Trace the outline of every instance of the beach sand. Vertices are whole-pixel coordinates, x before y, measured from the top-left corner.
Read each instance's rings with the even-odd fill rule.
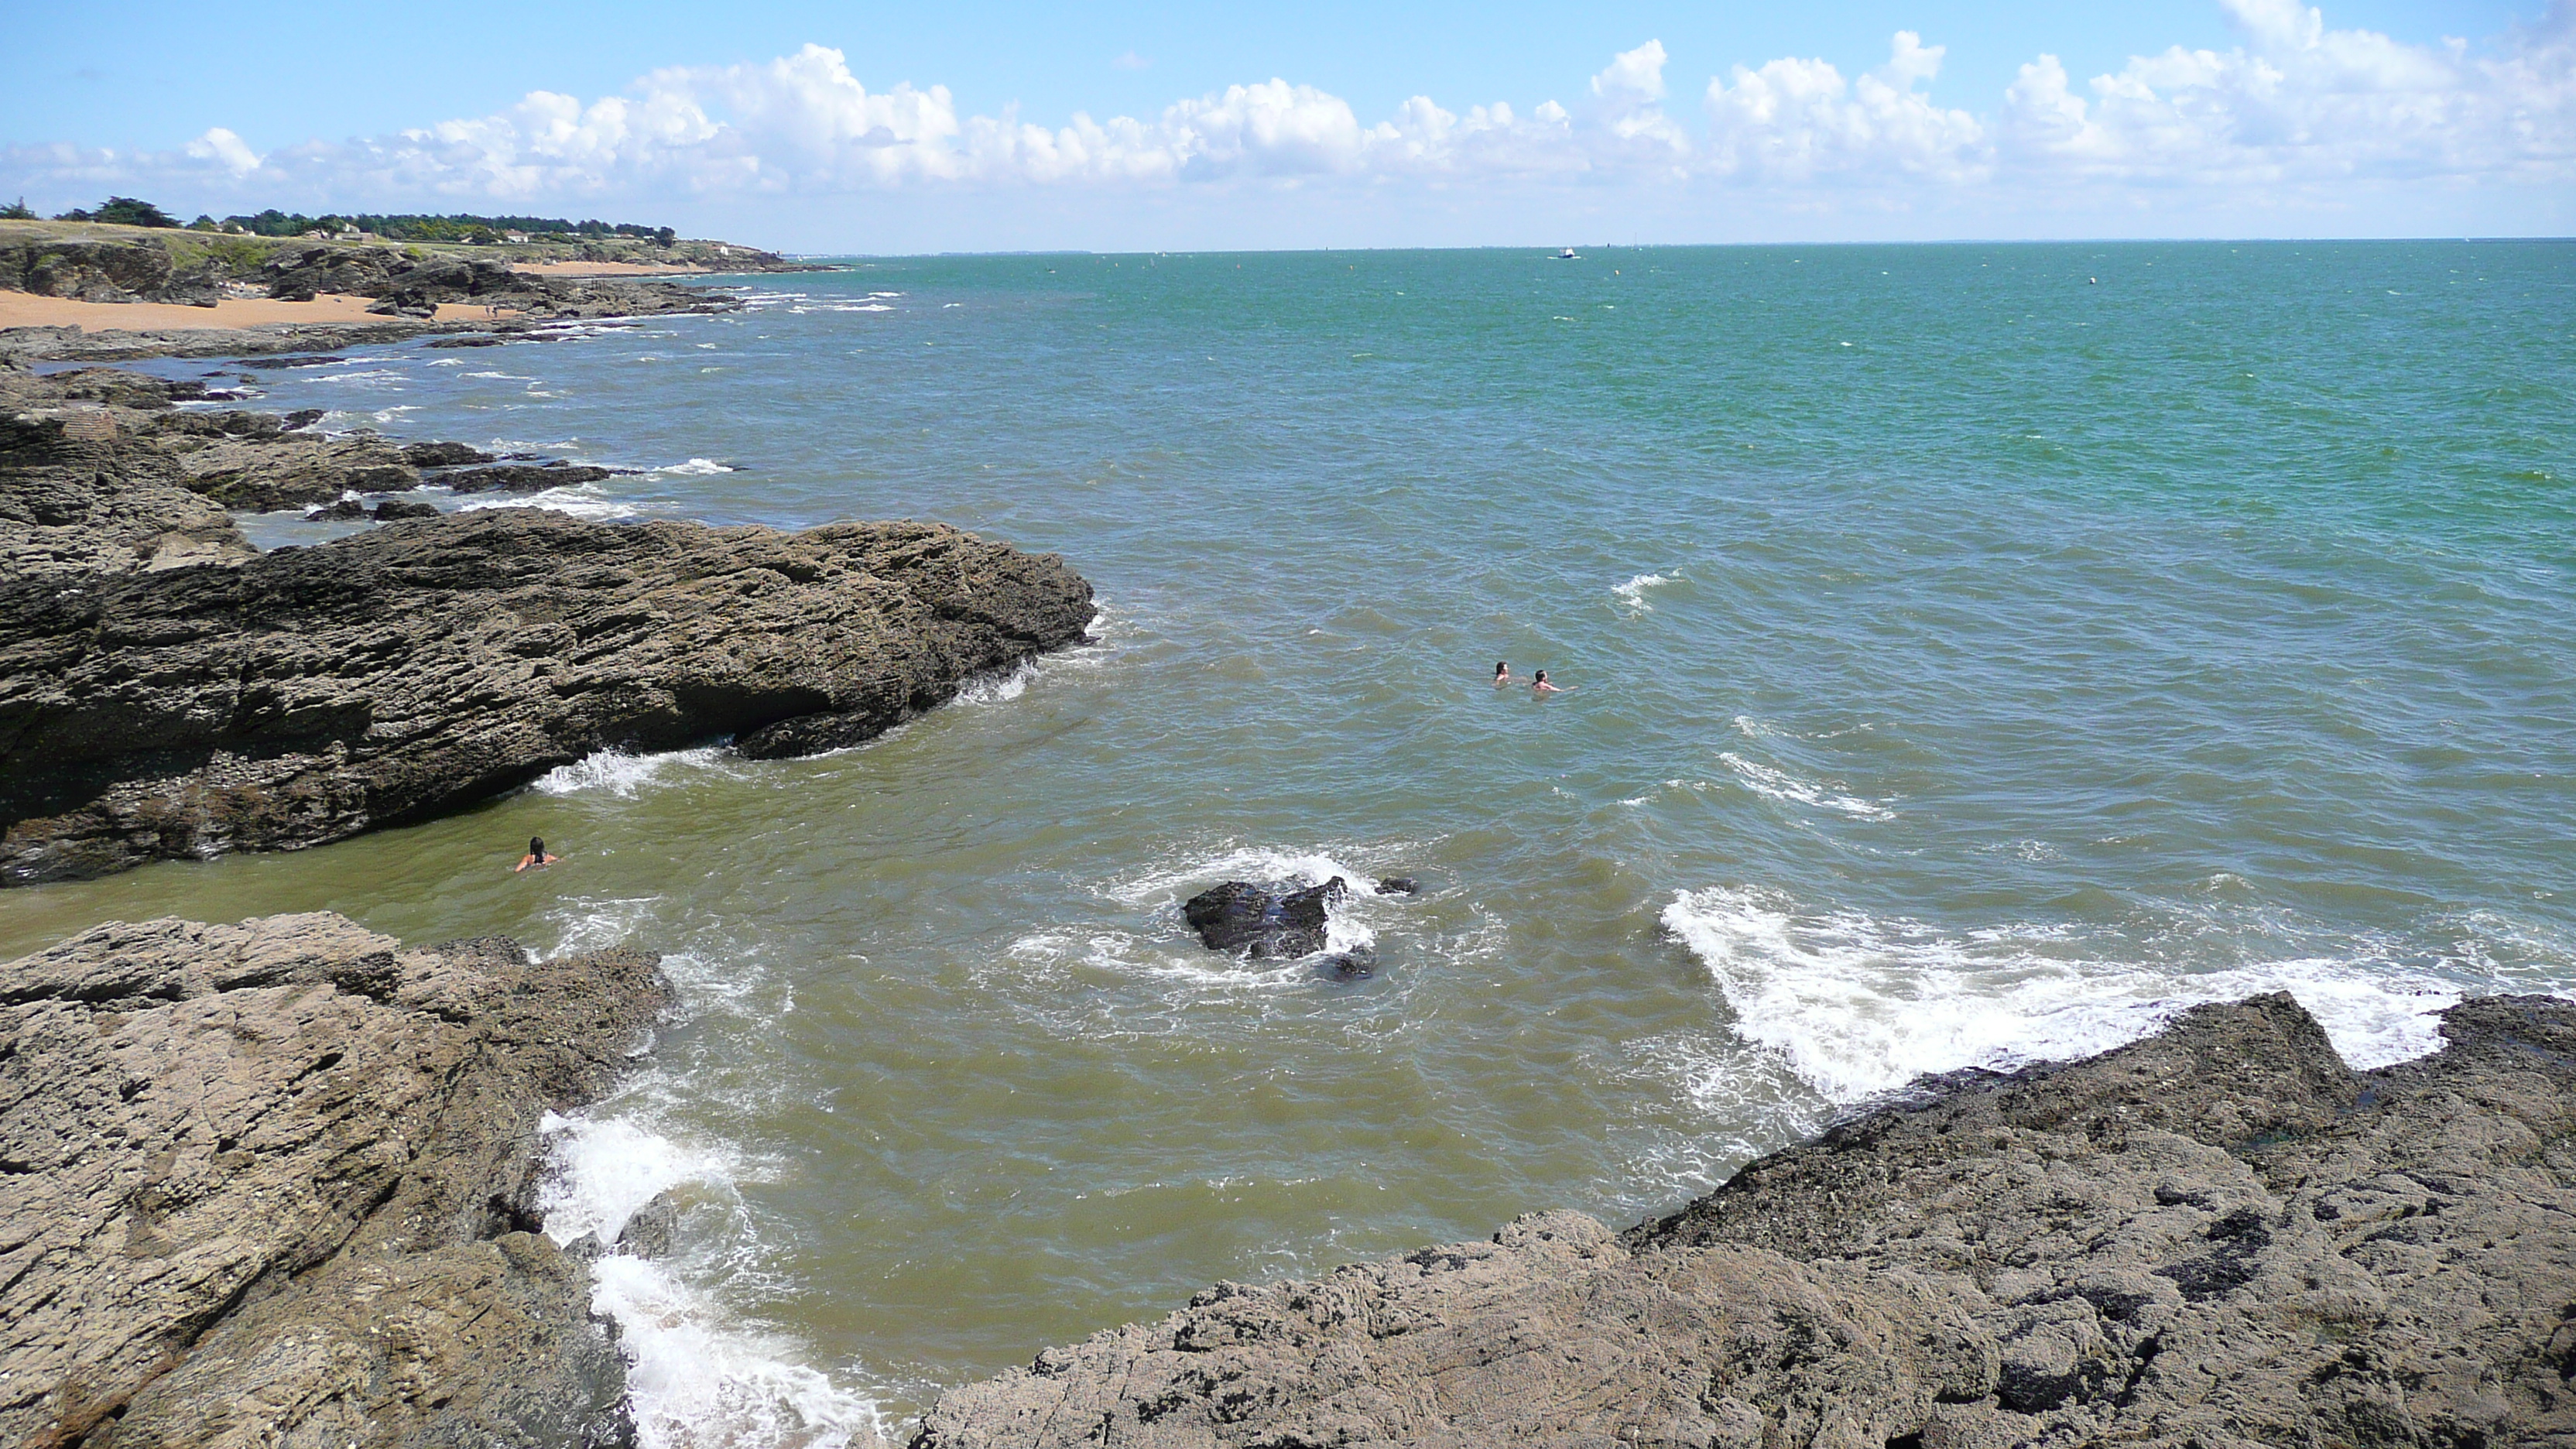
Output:
[[[366,312],[374,299],[356,295],[323,294],[308,303],[260,299],[227,299],[211,307],[148,303],[93,303],[0,289],[0,328],[77,326],[86,331],[161,329],[231,329],[278,323],[366,323],[393,320]],[[514,314],[511,310],[480,305],[444,304],[438,306],[435,321],[483,320]]]

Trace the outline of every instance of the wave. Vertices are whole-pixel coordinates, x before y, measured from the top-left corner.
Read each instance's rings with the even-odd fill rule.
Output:
[[[495,508],[522,507],[543,508],[590,520],[609,521],[643,517],[656,509],[652,506],[610,497],[591,484],[585,483],[546,489],[532,494],[478,496],[470,497],[459,505],[458,512],[469,512]]]
[[[651,473],[667,475],[702,476],[730,473],[736,471],[733,467],[708,458],[692,457],[683,463],[649,469]]]
[[[1008,702],[1020,698],[1038,675],[1039,666],[1036,660],[1028,659],[1007,670],[996,670],[968,679],[953,699],[956,704],[973,707]]]
[[[1640,574],[1613,588],[1611,592],[1627,610],[1632,618],[1652,611],[1652,606],[1644,597],[1646,591],[1672,583],[1678,576],[1678,570],[1674,575],[1654,574]]]
[[[678,782],[672,777],[684,772],[735,774],[729,767],[734,758],[725,747],[718,745],[666,752],[640,754],[614,749],[599,751],[568,765],[560,766],[533,782],[531,788],[541,793],[560,796],[596,792],[632,799],[644,788]]]
[[[823,1449],[880,1443],[887,1423],[876,1401],[833,1385],[828,1376],[801,1362],[794,1341],[747,1326],[668,1264],[613,1251],[594,1263],[592,1309],[617,1323],[640,1449],[679,1449],[728,1444]],[[614,1117],[548,1117],[540,1125],[548,1140],[549,1170],[540,1198],[549,1236],[563,1244],[591,1234],[611,1245],[635,1213],[663,1192],[680,1189],[719,1199],[736,1198],[735,1165],[719,1152],[687,1148],[635,1121]]]
[[[1743,787],[1768,798],[1834,810],[1861,820],[1886,820],[1895,818],[1895,812],[1888,804],[1842,793],[1830,787],[1742,757],[1732,752],[1720,752],[1718,758],[1732,770]]]
[[[2461,1000],[2459,988],[2386,961],[2303,957],[2210,970],[2099,958],[2083,930],[2024,924],[1960,933],[1905,919],[1883,920],[1856,912],[1802,913],[1775,891],[1719,888],[1676,893],[1661,922],[1699,957],[1735,1014],[1737,1035],[1778,1053],[1792,1071],[1829,1100],[1848,1103],[1899,1088],[1921,1075],[1974,1067],[1996,1069],[2093,1055],[2150,1034],[2188,1006],[2286,989],[2316,1016],[2345,1060],[2366,1068],[2422,1055],[2440,1044],[2433,1014]]]

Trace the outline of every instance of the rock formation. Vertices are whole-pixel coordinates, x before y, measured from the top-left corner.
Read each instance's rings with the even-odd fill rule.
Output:
[[[1208,947],[1221,951],[1240,952],[1252,959],[1295,959],[1322,951],[1327,941],[1327,906],[1349,894],[1345,880],[1336,876],[1317,886],[1301,889],[1285,884],[1264,885],[1238,881],[1225,882],[1192,898],[1184,904],[1184,917]]]
[[[413,950],[334,915],[301,915],[218,926],[175,921],[109,925],[0,968],[0,1443],[35,1446],[504,1444],[569,1449],[629,1442],[622,1363],[605,1326],[590,1319],[587,1266],[533,1231],[538,1121],[603,1089],[668,1001],[655,957],[621,949],[533,965],[514,942],[484,939]]]
[[[1092,612],[1089,586],[1052,556],[1030,556],[936,524],[838,524],[794,534],[673,522],[606,526],[540,510],[497,509],[385,526],[308,549],[282,549],[224,564],[97,577],[81,589],[37,576],[0,577],[0,878],[12,883],[93,875],[152,859],[312,845],[488,796],[610,745],[660,750],[729,735],[751,756],[778,757],[855,744],[951,696],[968,677],[1080,639]]]
[[[1853,1446],[1896,1449],[2032,1445],[2502,1445],[2576,1442],[2576,1003],[2540,997],[2486,998],[2447,1012],[2440,1054],[2369,1073],[2350,1072],[2296,1002],[2282,995],[2189,1011],[2160,1036],[2079,1064],[1955,1077],[1746,1168],[1715,1194],[1621,1235],[1576,1212],[1529,1215],[1486,1242],[1437,1248],[1269,1288],[1220,1284],[1171,1317],[1038,1354],[1033,1367],[948,1393],[926,1418],[915,1449],[1118,1443],[1139,1446]]]

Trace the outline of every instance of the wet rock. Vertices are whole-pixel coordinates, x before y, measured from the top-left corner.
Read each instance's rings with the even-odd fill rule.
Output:
[[[458,493],[501,491],[526,493],[599,481],[630,471],[556,461],[532,465],[505,464],[442,473],[436,481]]]
[[[239,366],[264,370],[280,370],[317,367],[345,363],[349,359],[338,355],[293,355],[241,358]]]
[[[288,430],[276,436],[173,441],[172,451],[189,487],[228,507],[257,512],[333,503],[349,492],[396,492],[419,487],[422,475],[393,445],[365,436],[335,438]]]
[[[369,517],[369,510],[363,502],[356,499],[344,498],[335,502],[307,513],[306,521],[334,521],[360,519]]]
[[[1419,893],[1419,883],[1415,878],[1400,876],[1380,878],[1374,888],[1374,893],[1381,895],[1414,895]]]
[[[1221,1283],[1172,1316],[1039,1353],[1035,1367],[948,1392],[927,1416],[914,1449],[1053,1445],[1528,1444],[1555,1445],[2453,1444],[2556,1443],[2576,1434],[2565,1366],[2576,1361],[2576,1154],[2576,1002],[2492,997],[2447,1011],[2440,1054],[2372,1072],[2352,1073],[2293,999],[2277,995],[2187,1011],[2159,1036],[2083,1062],[1959,1076],[1746,1167],[1713,1194],[1621,1235],[1575,1212],[1526,1216],[1496,1235],[1260,1288]]]
[[[442,510],[426,502],[407,499],[388,499],[375,506],[372,516],[380,522],[412,519],[435,518],[441,516]]]
[[[320,421],[325,414],[322,409],[301,409],[290,411],[282,416],[282,427],[284,431],[296,431],[307,428]]]
[[[618,1252],[649,1259],[660,1259],[670,1256],[684,1209],[676,1190],[664,1190],[634,1212],[620,1231],[615,1245]]]
[[[470,334],[436,339],[426,344],[428,348],[445,349],[460,349],[505,346],[504,337],[487,334]]]
[[[1377,960],[1373,950],[1363,949],[1333,953],[1323,957],[1318,963],[1319,970],[1330,979],[1346,981],[1364,979],[1375,975]]]
[[[248,556],[227,568],[105,574],[66,590],[59,578],[0,577],[0,884],[96,875],[149,860],[312,845],[487,798],[603,748],[671,749],[730,734],[743,754],[770,758],[855,744],[952,697],[963,680],[1079,640],[1093,613],[1089,586],[1052,556],[1033,556],[934,524],[835,524],[795,534],[684,523],[596,524],[540,509],[494,508],[370,530],[311,547]]]
[[[1345,881],[1338,875],[1317,886],[1301,889],[1278,883],[1227,882],[1193,897],[1184,904],[1184,916],[1206,945],[1216,950],[1241,953],[1252,959],[1294,959],[1322,951],[1326,945],[1327,905],[1349,893]]]
[[[517,943],[486,939],[418,949],[320,913],[213,926],[172,920],[108,925],[0,969],[0,1248],[0,1438],[14,1444],[75,1444],[112,1421],[116,1445],[507,1443],[565,1449],[624,1439],[623,1365],[588,1309],[588,1271],[532,1233],[540,1118],[597,1094],[670,998],[653,956],[617,949],[531,965]]]
[[[459,442],[439,441],[408,445],[402,450],[405,461],[418,468],[439,468],[492,463],[495,455]]]

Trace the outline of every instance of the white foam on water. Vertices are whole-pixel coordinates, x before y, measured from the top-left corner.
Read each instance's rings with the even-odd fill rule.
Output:
[[[541,793],[560,796],[594,792],[630,799],[648,787],[679,783],[684,776],[736,775],[731,754],[721,745],[642,755],[612,748],[556,768],[532,783],[531,788]]]
[[[1886,802],[1867,800],[1727,752],[1719,752],[1718,759],[1726,764],[1745,788],[1768,798],[1833,810],[1860,820],[1893,820],[1895,813]]]
[[[1993,1069],[2093,1055],[2152,1033],[2188,1006],[2286,989],[2321,1022],[2338,1051],[2355,1067],[2372,1067],[2421,1055],[2439,1046],[2435,1013],[2461,1000],[2459,988],[2384,960],[2305,957],[2206,970],[2100,958],[2083,932],[2025,924],[1959,933],[1904,919],[1884,920],[1856,912],[1801,912],[1785,896],[1762,889],[1680,891],[1662,913],[1662,924],[1697,955],[1736,1015],[1736,1034],[1778,1053],[1792,1071],[1831,1101],[1848,1103],[1901,1087],[1918,1076],[1976,1066]]]
[[[464,374],[467,379],[488,380],[504,380],[535,381],[534,376],[509,374],[498,371],[482,371]]]
[[[785,1449],[833,1449],[882,1443],[886,1420],[874,1399],[833,1385],[828,1376],[802,1362],[799,1344],[744,1324],[668,1264],[614,1251],[593,1264],[593,1309],[618,1323],[620,1351],[627,1361],[632,1412],[641,1449],[696,1449],[719,1445]],[[721,1152],[685,1147],[633,1119],[611,1116],[566,1118],[549,1113],[540,1126],[548,1141],[549,1171],[540,1199],[550,1237],[565,1244],[591,1233],[611,1245],[633,1214],[663,1191],[690,1186],[721,1197],[734,1197],[737,1167]]]
[[[586,519],[607,521],[643,517],[650,511],[645,505],[609,497],[590,483],[546,489],[533,494],[472,497],[460,504],[459,511],[478,511],[491,508],[530,507],[550,509]]]
[[[970,679],[960,689],[953,702],[972,707],[1008,702],[1020,698],[1038,675],[1039,667],[1036,659],[1028,659],[1005,671],[993,671]]]
[[[874,291],[867,294],[870,300],[897,299],[907,295],[901,292],[889,291]]]
[[[654,468],[647,471],[658,474],[693,476],[702,476],[730,473],[736,471],[732,467],[708,458],[692,457],[683,463]]]
[[[896,310],[890,306],[880,303],[837,305],[825,310],[848,313],[884,313]]]
[[[1678,576],[1678,570],[1674,575],[1644,574],[1635,576],[1610,590],[1633,618],[1653,610],[1644,597],[1646,591],[1672,583]]]

